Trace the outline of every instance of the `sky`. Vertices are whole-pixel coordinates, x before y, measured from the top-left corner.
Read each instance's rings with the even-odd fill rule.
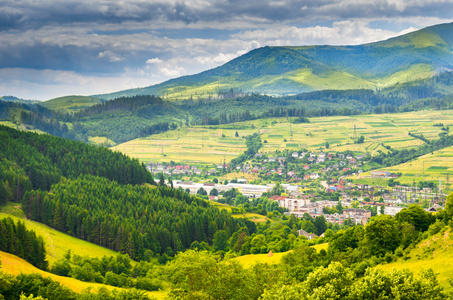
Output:
[[[436,24],[453,22],[453,0],[188,0],[182,1],[160,0],[0,0],[0,96],[11,95],[25,99],[45,100],[66,95],[91,95],[153,85],[179,76],[195,74],[221,65],[253,49],[264,46],[343,45],[354,45],[382,40]]]

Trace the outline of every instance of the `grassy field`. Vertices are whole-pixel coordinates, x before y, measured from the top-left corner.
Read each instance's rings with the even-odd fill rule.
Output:
[[[438,281],[446,290],[451,290],[452,286],[449,284],[449,280],[453,277],[453,239],[451,230],[447,230],[447,231],[436,235],[422,242],[414,249],[410,253],[410,260],[399,259],[398,261],[383,265],[379,265],[378,268],[385,270],[400,269],[408,269],[416,274],[417,274],[423,269],[432,268],[435,273],[438,274]]]
[[[25,219],[23,212],[18,204],[9,202],[6,206],[0,207],[0,218],[11,217],[17,222],[18,220],[25,221],[27,228],[35,231],[39,235],[43,237],[46,244],[47,258],[51,266],[56,261],[62,258],[65,253],[69,250],[73,253],[83,256],[96,257],[109,256],[116,255],[116,252],[70,236],[53,229],[43,224]]]
[[[449,147],[420,157],[415,160],[396,166],[380,169],[381,170],[389,171],[393,173],[401,172],[402,176],[396,179],[403,184],[413,185],[413,182],[426,181],[433,181],[438,184],[440,179],[442,183],[442,189],[446,188],[451,189],[453,180],[453,147]],[[354,182],[361,183],[367,183],[369,184],[376,181],[388,182],[384,179],[363,179],[361,180],[354,180]],[[361,175],[361,177],[371,176],[369,171]]]
[[[97,98],[92,97],[88,96],[66,96],[62,97],[56,98],[41,102],[40,105],[52,110],[55,110],[65,112],[76,112],[82,109],[101,103],[101,101]]]
[[[109,139],[106,137],[90,137],[89,140],[90,142],[95,144],[98,145],[103,145],[107,147],[115,146],[116,144],[115,142],[110,139]]]
[[[0,271],[13,275],[17,275],[21,273],[27,274],[36,273],[54,280],[67,287],[73,291],[78,293],[84,290],[89,289],[94,293],[100,288],[105,288],[109,290],[117,289],[121,291],[121,288],[111,286],[97,283],[93,283],[80,281],[73,278],[60,276],[41,270],[33,266],[24,260],[18,257],[5,252],[0,251]],[[167,293],[164,291],[157,291],[153,292],[148,292],[147,294],[152,297],[159,299],[164,299]]]
[[[268,217],[259,214],[253,213],[247,213],[243,214],[237,214],[231,215],[235,218],[246,218],[257,223],[265,222],[269,219],[273,223],[273,220],[266,218]],[[219,209],[226,209],[230,214],[232,210],[230,206],[226,204],[220,203],[213,201],[209,201],[210,205],[211,205],[218,208]]]
[[[188,163],[213,164],[218,164],[224,161],[228,162],[246,149],[244,136],[257,132],[261,134],[263,146],[259,152],[272,153],[277,150],[292,149],[296,150],[306,148],[312,151],[326,151],[325,145],[327,141],[330,147],[328,151],[342,151],[349,150],[363,153],[368,152],[372,154],[378,151],[388,151],[382,145],[389,145],[393,148],[408,148],[420,145],[425,142],[407,135],[409,132],[421,134],[428,139],[436,139],[441,131],[440,127],[432,126],[437,123],[453,124],[453,111],[427,111],[392,114],[349,116],[341,116],[310,118],[310,123],[292,124],[285,118],[263,119],[232,124],[215,126],[196,126],[189,128],[180,128],[176,130],[131,141],[111,148],[137,158],[144,162],[167,162],[171,161]],[[363,144],[355,144],[354,140],[362,135],[366,138]],[[236,130],[240,137],[235,137]]]
[[[261,263],[276,264],[280,263],[281,260],[284,255],[292,251],[291,249],[290,251],[277,253],[272,253],[272,256],[268,253],[264,254],[254,254],[246,255],[234,258],[237,260],[246,268],[248,268],[252,266],[257,263]],[[322,248],[326,250],[328,246],[328,243],[324,243],[322,244],[311,246],[314,248],[319,252]]]

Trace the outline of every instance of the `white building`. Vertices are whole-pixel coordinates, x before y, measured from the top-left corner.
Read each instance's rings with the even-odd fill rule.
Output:
[[[403,209],[406,207],[390,206],[386,206],[384,212],[384,214],[394,216]]]

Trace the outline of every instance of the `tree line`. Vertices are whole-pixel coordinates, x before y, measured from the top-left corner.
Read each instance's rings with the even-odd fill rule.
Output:
[[[74,180],[64,179],[52,186],[51,193],[35,190],[26,192],[22,202],[22,207],[28,218],[41,222],[65,233],[114,250],[119,252],[129,254],[132,259],[141,259],[147,250],[151,250],[153,254],[172,256],[178,252],[189,248],[194,241],[211,243],[217,231],[224,230],[229,237],[242,227],[253,233],[256,229],[255,224],[248,220],[234,218],[224,210],[221,211],[211,206],[202,199],[191,196],[184,192],[162,186],[151,188],[144,186],[121,185],[105,178],[83,175]]]
[[[5,126],[0,126],[0,134],[2,141],[0,145],[0,168],[9,175],[0,175],[0,182],[8,180],[9,186],[18,185],[10,190],[17,192],[16,199],[20,199],[24,192],[30,188],[29,180],[33,189],[49,190],[51,185],[59,181],[62,176],[68,178],[76,178],[81,174],[91,174],[114,180],[122,184],[131,184],[154,183],[152,176],[137,159],[132,159],[125,155],[118,152],[114,152],[106,148],[60,138],[49,135],[44,135],[16,130]],[[16,171],[10,169],[17,169]]]
[[[2,218],[0,221],[0,250],[17,256],[27,261],[38,268],[45,270],[47,269],[48,265],[46,258],[46,252],[43,238],[41,236],[37,236],[33,230],[28,230],[23,222],[19,222],[15,223],[12,218]]]

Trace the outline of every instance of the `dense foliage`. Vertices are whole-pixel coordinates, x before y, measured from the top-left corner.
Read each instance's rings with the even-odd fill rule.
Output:
[[[0,299],[11,300],[24,300],[31,299],[42,300],[46,299],[71,300],[150,300],[150,298],[142,291],[134,289],[121,291],[115,290],[111,292],[104,288],[99,289],[95,294],[89,290],[85,290],[78,294],[66,287],[48,277],[43,276],[39,274],[21,274],[14,276],[0,272]]]
[[[46,253],[44,245],[44,241],[42,237],[37,235],[33,230],[28,230],[23,222],[16,223],[10,218],[0,219],[0,251],[2,251],[10,253],[20,257],[37,267],[41,269],[47,269],[48,263],[46,260]]]
[[[225,230],[230,237],[238,228],[245,227],[253,233],[255,227],[253,222],[246,220],[233,218],[224,210],[220,211],[199,198],[191,196],[184,192],[162,186],[151,189],[145,186],[122,185],[104,178],[85,175],[74,180],[62,179],[59,183],[52,186],[51,193],[36,191],[27,192],[23,198],[22,207],[28,217],[70,234],[74,236],[117,251],[128,254],[135,259],[141,259],[148,248],[157,254],[165,254],[171,256],[182,250],[189,248],[194,241],[211,243],[217,230]]]
[[[41,135],[34,133],[15,130],[4,126],[0,126],[0,166],[8,175],[0,175],[0,183],[8,181],[10,186],[17,185],[10,190],[17,191],[16,199],[20,199],[24,192],[30,187],[28,179],[34,189],[49,190],[51,185],[59,181],[62,176],[69,178],[75,178],[82,174],[91,174],[108,178],[123,184],[131,184],[154,183],[153,178],[144,165],[139,163],[137,159],[132,159],[123,154],[100,147],[47,135]],[[15,171],[14,168],[20,169]]]
[[[133,266],[129,257],[127,254],[114,256],[98,258],[82,257],[75,254],[73,256],[69,250],[64,256],[64,258],[54,263],[50,271],[57,275],[64,276],[68,276],[82,281],[102,283],[117,287],[134,287],[138,289],[151,291],[161,289],[162,287],[162,281],[152,277],[158,263],[158,261],[154,260],[150,262],[143,260]],[[151,257],[144,257],[149,261]]]

